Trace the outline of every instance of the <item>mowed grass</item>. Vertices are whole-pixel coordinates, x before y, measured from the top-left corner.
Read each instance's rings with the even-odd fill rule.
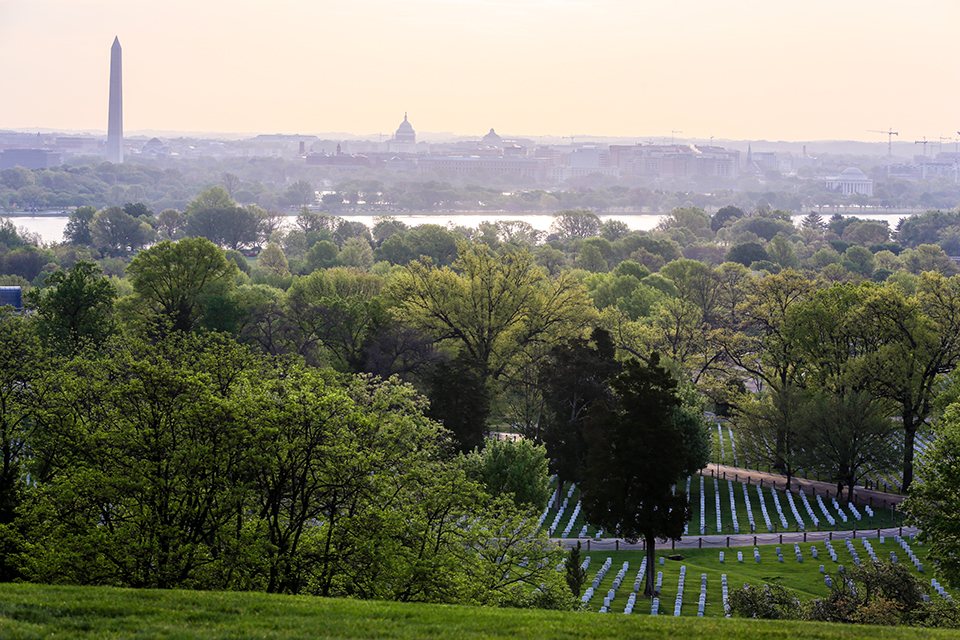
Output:
[[[760,563],[754,560],[754,547],[695,549],[659,549],[656,570],[663,573],[659,610],[661,615],[673,615],[681,567],[687,566],[681,616],[697,616],[702,573],[707,575],[706,603],[704,617],[725,616],[722,599],[721,576],[727,575],[728,592],[746,584],[777,583],[795,591],[804,599],[827,596],[829,592],[823,577],[828,574],[837,583],[840,564],[849,569],[856,565],[842,538],[830,542],[837,554],[837,562],[832,562],[824,542],[800,544],[803,562],[797,562],[793,544],[779,545],[784,559],[781,564],[776,553],[777,545],[756,546],[760,553]],[[618,571],[624,562],[629,562],[629,570],[610,607],[611,613],[622,614],[644,556],[644,551],[581,551],[591,557],[584,590],[590,585],[606,558],[612,558],[612,566],[595,591],[594,595],[585,608],[589,611],[599,611]],[[882,545],[877,538],[868,538],[879,560],[888,560],[891,551],[916,575],[928,585],[932,576],[931,565],[926,562],[927,549],[914,542],[909,545],[925,567],[925,573],[919,573],[907,559],[907,555],[892,537],[887,537]],[[650,602],[638,594],[634,615],[650,615]],[[870,560],[861,538],[851,540],[862,564]],[[683,560],[668,560],[666,555],[680,554]],[[960,599],[960,592],[951,590],[954,599]],[[723,564],[718,560],[721,550],[725,556]],[[817,548],[818,558],[813,557],[811,548]],[[737,552],[743,553],[743,563],[738,561]],[[823,575],[819,570],[820,565],[825,566]],[[662,566],[659,557],[665,557]]]
[[[243,639],[291,640],[296,639],[410,639],[429,638],[537,640],[548,639],[585,639],[607,640],[681,638],[685,640],[754,639],[802,640],[806,639],[889,638],[935,639],[956,637],[955,631],[730,619],[722,617],[697,618],[638,615],[601,615],[579,612],[556,612],[392,603],[243,593],[160,591],[5,584],[0,586],[0,636],[6,640],[63,639],[77,640],[148,639],[180,640]]]

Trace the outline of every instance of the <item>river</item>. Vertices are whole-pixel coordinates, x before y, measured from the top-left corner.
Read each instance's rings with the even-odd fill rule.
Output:
[[[538,230],[547,231],[554,220],[552,214],[533,214],[470,212],[455,213],[409,212],[391,212],[392,217],[411,226],[428,223],[469,227],[475,227],[484,221],[522,220],[529,223]],[[55,212],[46,212],[33,215],[21,216],[6,216],[18,227],[39,235],[44,244],[56,244],[62,242],[64,229],[68,221],[68,216],[59,215]],[[621,214],[599,215],[603,221],[612,220],[624,221],[631,230],[650,231],[664,218],[664,214],[634,213]],[[892,230],[901,218],[911,215],[907,213],[881,213],[852,211],[848,214],[862,218],[887,222]],[[383,214],[356,214],[342,213],[343,217],[353,221],[360,221],[372,228],[375,219]],[[296,220],[296,215],[289,215],[286,223],[291,226]],[[793,216],[794,223],[798,225],[804,214]],[[823,213],[822,217],[827,220],[830,214]]]

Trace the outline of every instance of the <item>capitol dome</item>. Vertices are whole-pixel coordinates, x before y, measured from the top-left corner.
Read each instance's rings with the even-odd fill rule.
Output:
[[[401,123],[396,131],[394,138],[395,142],[406,143],[416,143],[416,136],[415,131],[412,126],[408,121],[406,112],[402,123]]]

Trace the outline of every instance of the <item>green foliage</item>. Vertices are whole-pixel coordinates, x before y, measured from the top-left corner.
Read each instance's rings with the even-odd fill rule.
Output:
[[[565,560],[565,576],[567,584],[574,596],[579,597],[586,579],[586,570],[581,567],[582,562],[580,553],[581,549],[581,543],[577,541],[576,546],[571,548]]]
[[[759,243],[751,241],[735,245],[729,250],[724,258],[725,262],[734,262],[749,267],[752,263],[769,259],[768,254]]]
[[[596,237],[600,230],[602,223],[599,217],[591,211],[567,209],[554,213],[554,222],[551,227],[551,231],[557,234],[564,239]]]
[[[101,269],[92,263],[79,261],[68,271],[57,271],[46,279],[46,288],[42,290],[35,289],[24,295],[27,306],[38,311],[37,332],[65,354],[74,354],[87,343],[98,345],[117,330],[112,314],[113,306],[117,293],[113,284],[102,275]]]
[[[929,557],[936,561],[935,570],[949,585],[960,585],[960,524],[958,518],[960,503],[956,488],[960,482],[960,404],[951,404],[934,425],[935,438],[929,448],[919,456],[918,478],[923,481],[914,485],[910,495],[902,507],[911,523],[921,528],[920,538],[930,544]]]
[[[136,298],[143,305],[140,314],[154,314],[164,321],[170,321],[172,329],[182,331],[190,330],[197,326],[202,317],[205,297],[231,289],[233,285],[232,277],[238,272],[237,264],[227,260],[222,250],[204,238],[187,238],[175,243],[166,240],[138,254],[128,267]]]
[[[518,508],[531,508],[540,513],[546,506],[550,495],[548,465],[545,447],[536,445],[528,439],[505,439],[503,440],[487,440],[481,452],[475,450],[464,456],[464,465],[469,478],[483,484],[487,493],[494,497],[510,495]]]
[[[579,482],[581,468],[586,459],[588,450],[584,435],[585,422],[592,406],[606,396],[609,382],[620,370],[615,358],[615,349],[609,333],[599,328],[593,331],[589,340],[575,338],[555,346],[540,363],[538,380],[541,388],[543,403],[539,434],[546,446],[550,461],[550,468],[559,478],[558,487],[568,480]]]
[[[731,613],[741,617],[771,620],[792,619],[803,619],[803,609],[796,595],[779,584],[753,585],[749,584],[740,589],[735,589],[730,592],[728,598],[728,606]]]
[[[644,539],[647,549],[648,565],[645,595],[652,595],[656,540],[679,539],[690,516],[690,507],[684,494],[671,491],[686,471],[687,457],[682,434],[673,424],[673,410],[681,404],[675,393],[676,381],[660,365],[655,353],[648,366],[635,360],[625,361],[623,372],[610,383],[615,397],[592,406],[584,431],[587,448],[586,462],[580,473],[581,502],[588,521],[628,540]]]
[[[468,452],[483,446],[487,433],[487,419],[490,413],[491,397],[490,390],[482,373],[483,367],[469,358],[462,356],[451,360],[443,360],[437,363],[428,379],[427,395],[430,399],[430,406],[426,413],[430,417],[440,423],[451,432],[454,447],[461,452]]]

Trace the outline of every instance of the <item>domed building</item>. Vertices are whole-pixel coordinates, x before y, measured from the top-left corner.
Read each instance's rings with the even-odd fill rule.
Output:
[[[849,167],[836,176],[830,176],[822,178],[828,190],[838,192],[844,195],[852,195],[857,194],[864,195],[869,197],[873,195],[873,180],[867,177],[861,169],[854,167]]]
[[[396,131],[394,139],[397,142],[403,142],[416,143],[416,135],[415,131],[407,118],[407,114],[405,113],[403,122],[401,123]]]
[[[498,147],[502,145],[502,138],[495,132],[494,128],[491,128],[489,133],[483,136],[482,140],[485,144]]]
[[[416,134],[405,113],[403,120],[396,131],[395,136],[388,143],[388,151],[392,153],[416,153]]]

